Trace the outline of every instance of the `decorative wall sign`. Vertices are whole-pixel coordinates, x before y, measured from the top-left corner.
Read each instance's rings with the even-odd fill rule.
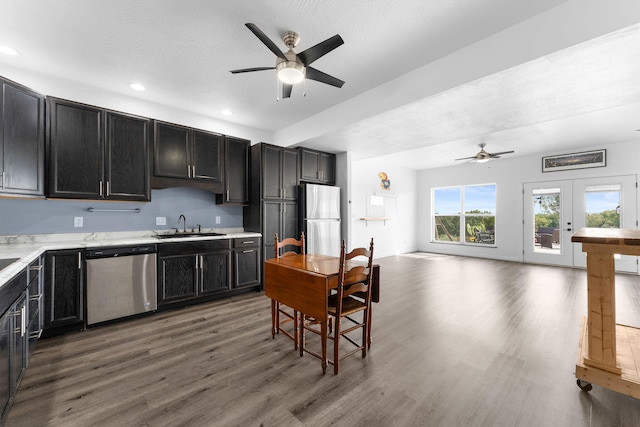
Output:
[[[390,190],[390,181],[388,175],[384,172],[379,172],[378,177],[379,177],[381,181],[380,185],[383,190]]]
[[[565,170],[600,167],[606,167],[606,149],[598,150],[561,155],[542,157],[542,172],[547,172]]]

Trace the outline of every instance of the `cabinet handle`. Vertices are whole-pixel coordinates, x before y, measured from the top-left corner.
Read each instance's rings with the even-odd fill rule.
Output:
[[[80,252],[78,252],[78,270],[81,270],[82,268],[82,253]]]
[[[38,294],[30,295],[29,300],[32,301],[36,301],[40,300],[40,299],[42,295],[41,293]]]
[[[111,192],[110,191],[110,181],[106,181],[106,195],[107,197],[110,196]]]
[[[192,178],[195,178],[196,176],[196,172],[195,165],[193,165],[192,168]]]
[[[255,242],[253,241],[243,241],[242,244],[252,244]]]
[[[99,183],[99,196],[102,197],[103,197],[103,183],[102,179]]]
[[[226,199],[229,200],[230,200],[230,192],[228,189],[226,192]]]
[[[2,173],[2,190],[5,190],[5,178],[6,176],[4,170]]]
[[[191,178],[191,166],[189,165],[187,165],[188,173],[188,178]]]
[[[21,309],[21,336],[25,337],[24,336],[26,332],[26,305],[23,305]]]
[[[200,267],[199,266],[199,262],[200,258],[201,257],[197,256],[196,255],[195,259],[196,266],[195,267],[197,271]]]
[[[42,329],[35,331],[29,334],[29,339],[39,339],[42,333]]]
[[[243,250],[242,253],[251,253],[255,251],[256,250],[251,249],[253,250]]]
[[[42,265],[38,265],[36,266],[30,266],[30,270],[33,271],[41,271],[43,267]]]

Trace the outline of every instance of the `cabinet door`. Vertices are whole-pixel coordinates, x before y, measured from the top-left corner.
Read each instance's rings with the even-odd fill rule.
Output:
[[[0,193],[38,195],[44,195],[44,128],[45,124],[44,113],[44,97],[25,88],[0,80],[2,84],[2,101],[0,107],[0,158],[0,173],[4,172],[0,184]]]
[[[11,355],[10,361],[11,369],[11,389],[14,393],[26,368],[25,360],[26,340],[26,296],[24,293],[12,307],[12,332]]]
[[[62,100],[52,99],[48,106],[49,116],[48,155],[49,169],[48,191],[50,196],[68,198],[90,198],[97,199],[102,198],[104,190],[103,173],[103,140],[101,130],[101,125],[103,118],[103,110]]]
[[[150,135],[150,119],[142,118],[107,111],[106,118],[106,154],[105,173],[106,177],[105,196],[107,199],[150,201],[149,167],[148,154]]]
[[[238,288],[260,284],[260,272],[261,260],[259,247],[254,247],[252,248],[242,248],[234,250],[235,280],[234,286]]]
[[[229,137],[226,138],[225,155],[226,160],[225,171],[225,191],[223,203],[236,204],[249,204],[249,187],[248,183],[249,165],[249,155],[250,141]]]
[[[82,281],[83,271],[82,252],[78,250],[56,251],[47,253],[45,267],[46,276],[45,287],[45,329],[75,324],[80,325],[78,329],[82,329],[84,320]]]
[[[297,200],[298,196],[299,172],[298,159],[299,155],[297,150],[287,149],[283,149],[282,154],[282,175],[283,199],[292,200]]]
[[[263,251],[265,259],[275,258],[274,247],[274,237],[277,233],[279,240],[283,238],[281,230],[281,221],[282,216],[281,211],[282,207],[282,203],[278,201],[265,201],[263,204],[263,224],[262,228],[263,232]]]
[[[278,199],[282,198],[282,173],[281,169],[282,161],[282,149],[278,147],[263,145],[263,154],[262,159],[263,163],[261,171],[262,171],[263,187],[263,198],[272,199]]]
[[[224,140],[222,135],[206,132],[196,130],[192,130],[193,153],[192,168],[192,178],[211,180],[210,181],[222,183],[223,179]]]
[[[319,179],[321,183],[333,185],[335,182],[335,155],[328,153],[320,153],[318,158],[319,162]]]
[[[8,310],[5,314],[0,317],[0,420],[3,419],[2,414],[6,411],[11,395],[10,366],[11,318],[11,310]]]
[[[189,141],[189,130],[188,128],[161,122],[156,122],[154,136],[154,175],[158,176],[178,178],[190,178],[191,174],[190,154],[189,151],[190,146]]]
[[[282,207],[282,212],[281,239],[288,237],[292,237],[298,239],[300,232],[300,228],[298,224],[298,204],[295,202],[283,202]]]
[[[318,172],[319,158],[319,153],[315,151],[306,149],[300,149],[300,166],[301,172],[300,179],[304,181],[313,182],[318,182],[319,178]]]
[[[195,297],[197,292],[196,283],[197,283],[196,258],[193,254],[186,256],[174,256],[159,258],[158,293],[159,298],[158,305],[168,302]]]
[[[231,258],[229,250],[222,252],[204,254],[200,255],[200,260],[201,280],[199,292],[202,295],[210,294],[230,290],[230,264]]]

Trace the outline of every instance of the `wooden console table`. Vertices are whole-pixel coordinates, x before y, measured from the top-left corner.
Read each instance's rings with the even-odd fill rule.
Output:
[[[640,399],[640,328],[616,324],[615,307],[615,283],[614,254],[640,256],[640,230],[630,229],[614,229],[582,228],[571,237],[572,242],[582,243],[582,251],[586,253],[587,261],[588,309],[587,317],[583,319],[576,368],[576,375],[579,387],[587,391],[591,389],[591,383]]]

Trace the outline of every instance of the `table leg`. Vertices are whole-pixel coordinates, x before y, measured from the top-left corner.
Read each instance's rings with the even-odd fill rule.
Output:
[[[587,278],[588,288],[587,345],[588,353],[585,358],[585,364],[619,374],[621,372],[616,362],[616,330],[615,307],[615,284],[614,255],[607,253],[587,252]]]

